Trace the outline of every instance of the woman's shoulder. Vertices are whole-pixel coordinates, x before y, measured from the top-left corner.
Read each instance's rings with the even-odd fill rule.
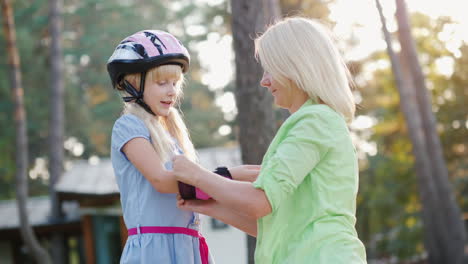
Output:
[[[295,125],[300,124],[310,124],[315,126],[330,127],[346,127],[346,122],[344,118],[337,112],[327,105],[323,104],[310,104],[302,107],[288,118],[287,122]]]
[[[314,117],[318,117],[316,118],[323,116],[330,118],[336,119],[340,119],[344,121],[344,119],[341,114],[338,113],[329,106],[325,104],[310,104],[300,108],[295,114],[297,113],[299,118],[300,117],[305,117],[309,116]]]
[[[323,144],[332,145],[337,141],[349,136],[349,131],[346,122],[342,116],[326,105],[320,104],[310,104],[302,107],[288,118],[278,133],[287,134],[299,138],[306,138],[308,139],[321,140]]]

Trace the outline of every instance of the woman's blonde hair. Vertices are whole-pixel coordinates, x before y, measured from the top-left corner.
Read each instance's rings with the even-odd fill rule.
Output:
[[[278,22],[267,29],[265,33],[255,40],[255,53],[265,70],[270,73],[280,83],[287,86],[291,79],[298,88],[306,92],[310,98],[317,102],[322,101],[339,113],[349,122],[354,118],[355,104],[350,86],[349,71],[338,50],[335,46],[330,36],[330,32],[321,24],[310,19],[297,17],[291,17]]]
[[[163,163],[169,161],[174,154],[174,142],[171,136],[174,137],[184,153],[190,160],[197,161],[196,154],[193,144],[192,145],[187,128],[182,118],[177,109],[171,108],[167,117],[151,115],[140,106],[134,102],[126,102],[124,106],[123,114],[132,114],[143,120],[150,133],[152,145]],[[184,80],[181,67],[177,65],[163,65],[154,68],[147,72],[146,79],[147,82],[158,82],[163,80],[172,79],[178,80],[176,90],[176,105],[182,96],[182,87]],[[128,74],[123,78],[131,83],[138,91],[139,89],[141,74]],[[126,97],[130,95],[122,89],[121,85],[116,86]]]

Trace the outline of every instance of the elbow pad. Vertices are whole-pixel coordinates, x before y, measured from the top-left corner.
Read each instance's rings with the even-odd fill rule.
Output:
[[[193,200],[191,199],[207,200],[211,198],[208,194],[205,193],[200,189],[188,184],[179,181],[178,184],[179,193],[184,200]],[[229,179],[233,179],[227,167],[217,167],[213,172],[219,175]]]

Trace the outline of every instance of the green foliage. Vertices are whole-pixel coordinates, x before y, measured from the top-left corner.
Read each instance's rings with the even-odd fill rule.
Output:
[[[367,245],[367,252],[370,258],[387,258],[394,255],[401,260],[420,256],[424,253],[423,237],[423,228],[421,220],[421,206],[414,167],[412,148],[399,104],[399,97],[390,67],[374,70],[372,78],[366,82],[365,86],[359,88],[364,99],[363,108],[357,113],[373,116],[378,120],[370,140],[376,142],[378,147],[378,154],[368,158],[361,170],[360,192],[358,199],[358,232]],[[465,44],[460,49],[460,54],[451,52],[440,38],[440,33],[452,23],[448,18],[441,18],[434,20],[424,15],[415,13],[412,17],[413,30],[421,63],[426,75],[426,82],[430,90],[438,127],[449,172],[460,205],[465,212],[468,210],[467,186],[468,178],[466,171],[468,166],[467,147],[468,130],[466,126],[466,115],[468,108],[466,104],[468,80],[468,49]],[[440,68],[436,66],[438,58],[446,57],[454,62],[454,74],[448,77],[439,72]],[[365,66],[381,60],[389,61],[385,52],[382,51],[371,55],[366,61],[361,62]],[[458,126],[453,124],[458,120]]]
[[[184,90],[184,100],[182,101],[181,108],[184,114],[184,119],[189,130],[194,144],[196,146],[211,147],[220,145],[226,141],[226,138],[218,134],[217,131],[220,126],[225,123],[223,119],[223,114],[212,104],[215,100],[213,93],[208,93],[206,89],[202,89],[202,85],[191,80],[188,80],[188,84]]]
[[[191,36],[185,33],[184,17],[201,15],[199,23],[206,26],[209,30],[216,28],[221,31],[224,26],[217,26],[205,20],[216,16],[227,17],[226,2],[214,8],[205,5],[201,8],[188,1],[129,1],[73,0],[64,2],[62,43],[64,60],[65,104],[65,138],[74,137],[83,145],[85,151],[77,156],[70,151],[66,152],[66,159],[87,158],[92,155],[109,156],[110,136],[113,123],[122,110],[122,100],[112,88],[106,68],[106,64],[116,45],[125,37],[140,30],[154,28],[170,31],[191,49],[191,43],[206,39],[206,34]],[[20,56],[28,127],[30,168],[34,163],[36,158],[48,156],[48,136],[50,67],[48,58],[50,39],[48,28],[48,1],[40,0],[32,2],[21,0],[15,2],[14,7],[18,45]],[[218,136],[217,128],[224,123],[222,112],[214,104],[214,95],[200,80],[200,67],[195,49],[190,51],[192,57],[191,74],[185,93],[187,102],[182,105],[196,147],[205,147],[225,143],[229,138]],[[0,145],[2,152],[0,156],[0,199],[10,198],[14,197],[15,148],[14,141],[13,106],[8,79],[9,69],[6,60],[2,60],[0,71],[0,128],[1,126]],[[30,183],[31,196],[47,192],[47,179],[38,178]],[[4,37],[0,34],[0,45],[5,43]],[[178,5],[177,11],[173,11],[174,5]]]

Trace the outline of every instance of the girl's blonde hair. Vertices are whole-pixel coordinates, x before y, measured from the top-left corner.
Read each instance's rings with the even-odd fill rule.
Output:
[[[354,118],[355,104],[350,86],[349,71],[339,52],[333,43],[329,32],[321,23],[305,18],[296,17],[285,19],[268,28],[265,33],[255,40],[255,53],[265,70],[273,75],[275,79],[283,85],[288,86],[289,80],[293,81],[298,88],[306,92],[310,98],[317,102],[322,101],[344,117],[349,123]]]
[[[195,150],[189,136],[187,128],[182,118],[177,109],[171,108],[167,117],[151,115],[140,106],[134,102],[126,102],[124,106],[123,114],[132,114],[143,120],[150,133],[152,145],[157,153],[160,157],[163,163],[169,161],[174,154],[174,141],[170,136],[174,137],[184,153],[191,161],[197,161]],[[146,79],[147,82],[157,82],[169,79],[177,79],[177,86],[176,105],[182,96],[182,87],[184,80],[181,67],[177,65],[163,65],[154,68],[147,72]],[[131,83],[138,91],[139,89],[141,74],[138,73],[125,75],[124,79]],[[116,86],[126,96],[130,96],[122,88],[120,84]]]

